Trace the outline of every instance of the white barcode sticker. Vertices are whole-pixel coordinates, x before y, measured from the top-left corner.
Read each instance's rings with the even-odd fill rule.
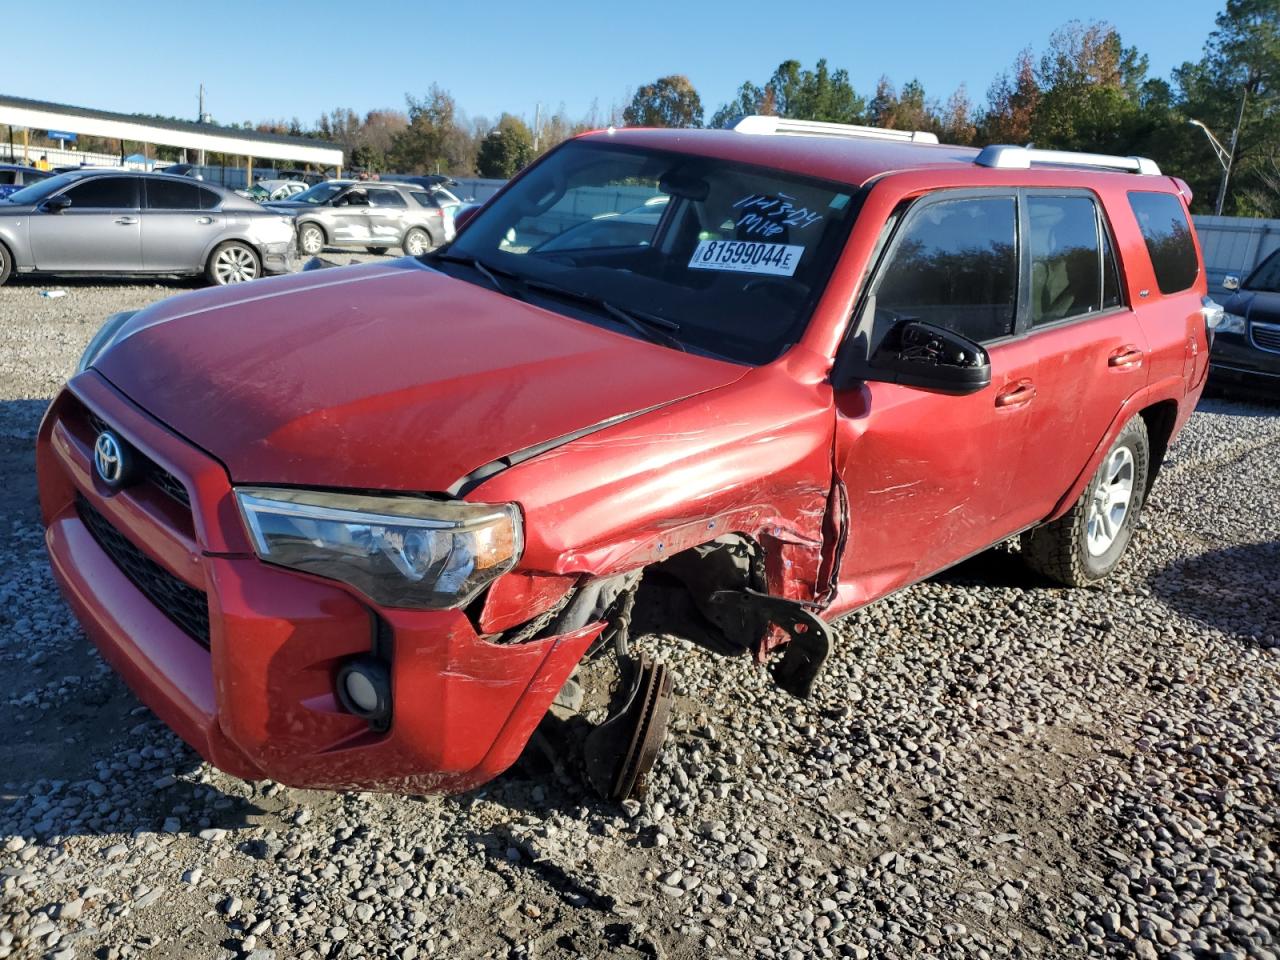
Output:
[[[753,241],[701,240],[696,248],[688,264],[689,269],[698,269],[763,274],[789,277],[794,274],[805,246]]]

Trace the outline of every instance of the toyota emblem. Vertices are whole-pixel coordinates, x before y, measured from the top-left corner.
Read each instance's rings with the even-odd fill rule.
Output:
[[[126,464],[123,443],[112,431],[103,431],[97,437],[94,447],[94,461],[96,472],[103,482],[112,487],[119,487],[125,475]]]

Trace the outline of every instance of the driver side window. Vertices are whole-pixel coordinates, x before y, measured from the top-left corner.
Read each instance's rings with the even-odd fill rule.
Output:
[[[1012,335],[1016,316],[1018,276],[1016,233],[1016,207],[1015,198],[982,196],[932,202],[911,212],[875,288],[876,327],[881,334],[897,321],[918,320],[944,327],[981,344]]]

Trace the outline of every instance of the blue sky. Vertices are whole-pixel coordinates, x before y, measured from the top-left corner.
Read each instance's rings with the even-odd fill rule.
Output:
[[[700,93],[708,116],[747,79],[762,83],[782,59],[796,58],[808,66],[824,55],[833,67],[846,67],[858,91],[868,94],[885,73],[898,84],[917,76],[933,98],[944,99],[963,81],[975,102],[981,102],[993,77],[1009,67],[1018,51],[1029,45],[1040,51],[1052,30],[1068,19],[1106,19],[1150,57],[1152,73],[1165,77],[1180,62],[1198,58],[1221,4],[1215,0],[1075,0],[1069,4],[995,0],[974,4],[933,0],[869,3],[856,0],[610,3],[491,0],[470,7],[384,0],[366,5],[318,0],[296,5],[241,2],[108,4],[98,0],[63,0],[55,20],[38,19],[27,41],[3,44],[0,93],[126,112],[169,114],[195,118],[199,83],[207,85],[207,108],[219,122],[298,117],[309,123],[331,107],[403,109],[405,91],[423,95],[434,81],[450,91],[467,115],[495,118],[503,109],[532,118],[536,104],[580,116],[597,100],[603,114],[635,87],[667,73],[687,73]]]

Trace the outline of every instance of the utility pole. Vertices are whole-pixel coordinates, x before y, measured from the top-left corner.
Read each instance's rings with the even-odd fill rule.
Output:
[[[535,104],[535,119],[533,133],[533,145],[535,154],[539,153],[541,128],[540,118],[540,102]]]
[[[1238,113],[1236,125],[1232,132],[1227,158],[1222,175],[1219,189],[1215,206],[1215,215],[1221,216],[1228,186],[1229,178],[1235,155],[1240,129],[1242,125],[1247,100],[1248,86],[1246,85],[1243,90]]]

